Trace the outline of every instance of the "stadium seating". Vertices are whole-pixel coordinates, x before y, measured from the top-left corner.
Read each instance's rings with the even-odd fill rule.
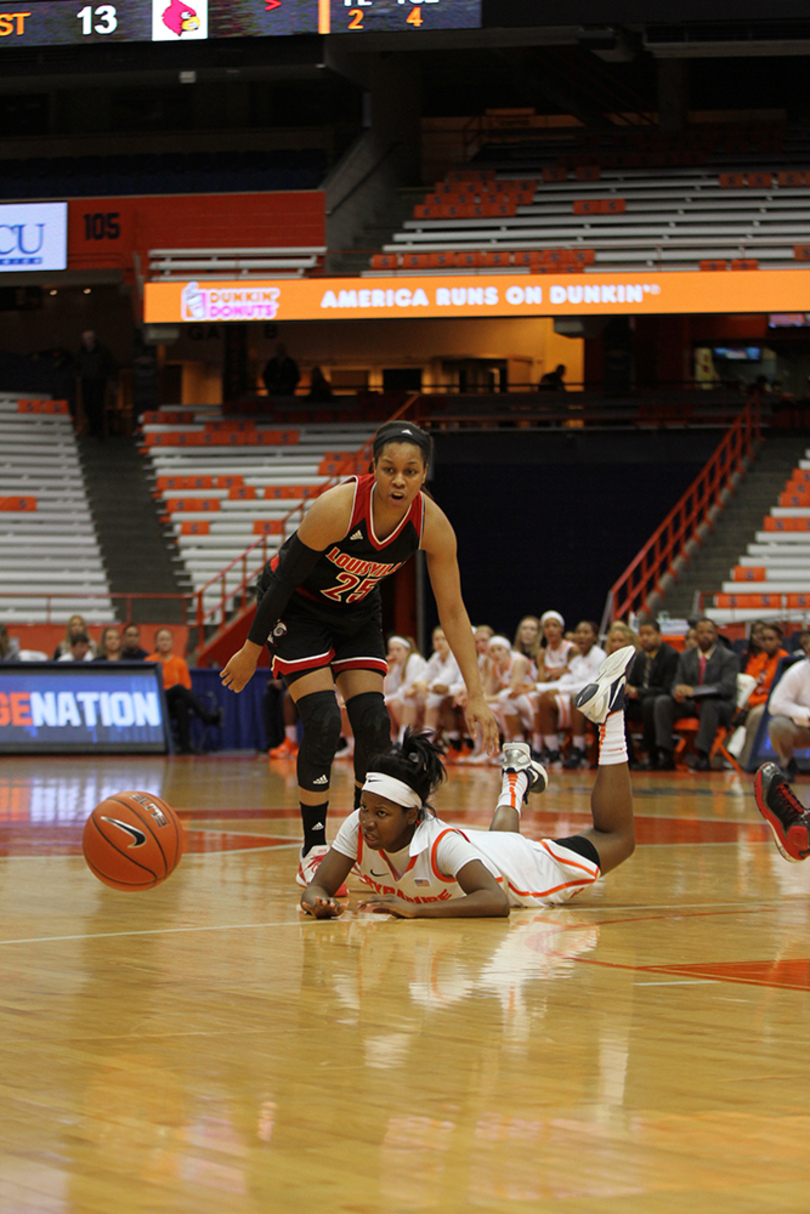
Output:
[[[249,546],[265,536],[268,557],[279,548],[288,534],[299,524],[308,503],[331,480],[367,470],[367,462],[357,465],[354,454],[373,433],[374,425],[360,422],[308,424],[282,430],[274,423],[220,416],[218,409],[203,406],[180,410],[164,410],[143,415],[143,450],[154,478],[154,495],[161,504],[162,517],[175,538],[191,584],[196,591],[217,576]],[[213,608],[222,598],[222,580],[218,580],[204,595],[204,606]],[[241,563],[224,577],[228,592],[234,590],[244,577]],[[302,508],[285,527],[285,520],[298,504]]]
[[[806,128],[798,127],[787,134],[772,131],[767,138],[750,137],[735,144],[731,133],[710,132],[702,144],[684,144],[669,152],[584,150],[574,142],[524,142],[518,147],[486,147],[473,165],[432,188],[414,215],[377,256],[400,259],[400,265],[373,263],[367,274],[399,272],[440,273],[434,265],[410,266],[402,259],[452,253],[512,253],[524,250],[571,248],[595,250],[585,272],[635,268],[698,269],[706,261],[728,261],[733,269],[790,267],[805,257],[810,205],[810,174],[804,171],[810,137]],[[497,214],[488,212],[483,197],[509,199]],[[456,264],[457,270],[475,273],[479,267]]]
[[[804,620],[810,611],[810,452],[791,475],[784,492],[763,522],[763,530],[756,532],[755,541],[748,545],[746,554],[741,556],[706,613],[719,624],[748,621],[765,616],[781,619]]]
[[[0,566],[3,572],[0,600],[0,618],[5,624],[59,622],[78,611],[90,622],[108,622],[113,613],[107,581],[85,491],[72,422],[65,402],[46,400],[21,400],[14,396],[0,395]],[[52,599],[49,607],[42,597],[48,594],[64,596]]]

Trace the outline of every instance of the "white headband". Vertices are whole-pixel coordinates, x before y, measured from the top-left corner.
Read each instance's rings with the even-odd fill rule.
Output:
[[[496,635],[491,637],[488,643],[490,647],[493,646],[500,646],[508,650],[512,648],[510,641],[506,638],[500,635]]]
[[[398,635],[394,635],[389,638],[389,645],[396,643],[401,645],[409,649],[411,648],[410,644],[406,639]]]
[[[401,780],[383,773],[372,771],[368,773],[362,791],[369,791],[386,798],[403,807],[422,808],[422,799],[411,787]]]
[[[540,621],[541,625],[550,619],[556,620],[561,625],[559,626],[564,627],[564,620],[560,613],[550,610],[543,613]]]

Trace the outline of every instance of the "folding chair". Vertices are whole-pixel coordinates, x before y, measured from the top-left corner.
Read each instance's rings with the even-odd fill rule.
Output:
[[[682,718],[675,727],[681,735],[674,750],[675,766],[680,770],[687,770],[687,766],[683,759],[688,743],[693,742],[700,725],[699,717]],[[721,726],[717,732],[709,756],[710,763],[719,753],[738,773],[744,774],[733,753],[726,748],[737,728],[733,723],[728,726]],[[745,707],[756,685],[756,681],[751,675],[737,674],[736,715]]]

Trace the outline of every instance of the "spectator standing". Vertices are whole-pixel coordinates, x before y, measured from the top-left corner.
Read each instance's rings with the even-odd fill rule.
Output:
[[[140,628],[133,623],[126,626],[123,631],[122,646],[120,654],[120,659],[128,661],[141,661],[146,660],[147,654],[140,644]]]
[[[87,330],[82,335],[81,345],[76,361],[78,376],[81,382],[83,407],[90,435],[103,438],[104,410],[108,382],[116,374],[116,366],[108,349],[98,341],[96,333],[92,330]]]
[[[789,780],[795,778],[797,770],[794,754],[795,750],[810,747],[810,659],[810,632],[802,631],[799,635],[799,643],[806,657],[788,668],[772,691],[768,707],[771,714],[769,725],[769,735],[780,766]]]
[[[192,716],[197,716],[204,724],[222,727],[224,715],[221,706],[214,710],[207,709],[193,693],[189,668],[184,659],[173,653],[173,633],[167,628],[160,628],[155,635],[155,652],[148,657],[147,661],[161,663],[163,682],[169,713],[177,725],[180,754],[191,754],[190,725]]]
[[[629,671],[627,679],[625,716],[627,721],[641,722],[643,729],[643,743],[647,754],[646,767],[653,768],[657,767],[658,753],[655,738],[654,707],[657,696],[668,694],[675,680],[679,656],[676,650],[663,641],[659,624],[654,619],[639,624],[638,637],[641,647]],[[632,746],[628,743],[628,753],[631,757],[630,766],[638,766],[633,755]]]
[[[288,355],[285,345],[279,341],[276,347],[276,352],[273,358],[269,360],[264,369],[262,376],[269,397],[284,396],[293,396],[300,378],[300,372],[297,363]]]
[[[331,385],[324,375],[320,366],[313,366],[310,376],[310,388],[307,398],[310,402],[317,403],[323,403],[331,401],[333,397]]]
[[[695,742],[697,756],[696,771],[710,771],[709,755],[719,726],[730,724],[736,705],[736,683],[739,666],[737,656],[718,641],[717,627],[712,620],[702,617],[696,621],[697,647],[681,653],[670,695],[657,695],[654,708],[655,735],[659,770],[674,770],[673,728],[676,721],[685,717],[699,717],[699,727]]]

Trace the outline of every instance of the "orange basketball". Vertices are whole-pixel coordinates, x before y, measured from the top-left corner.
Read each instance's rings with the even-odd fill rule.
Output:
[[[83,834],[83,853],[89,868],[103,883],[117,890],[132,891],[153,888],[166,879],[176,867],[183,853],[183,830],[175,813],[166,802],[150,793],[127,791],[108,798],[96,807],[86,823]]]

